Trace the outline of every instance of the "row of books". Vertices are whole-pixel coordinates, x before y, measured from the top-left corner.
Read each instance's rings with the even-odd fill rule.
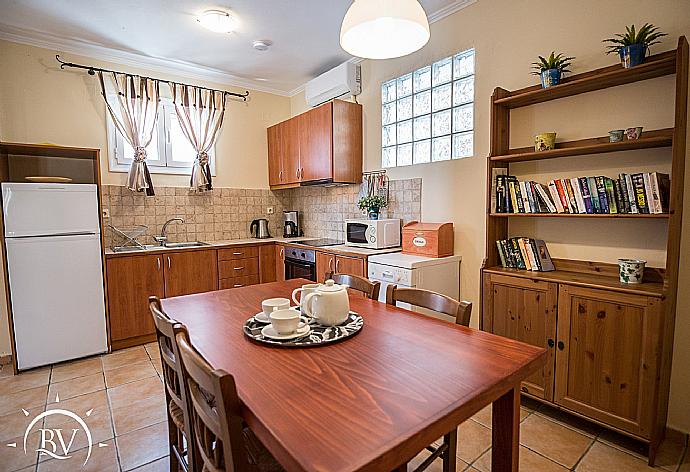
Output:
[[[504,174],[495,175],[495,196],[492,195],[496,213],[560,213],[583,214],[659,214],[669,212],[670,182],[669,175],[659,172],[629,174],[621,173],[616,180],[604,176],[557,179],[551,180],[546,185],[532,181],[519,181],[515,176]]]
[[[518,237],[496,241],[499,256],[502,266],[506,268],[513,268],[544,272],[556,270],[555,269],[547,247],[544,241],[530,238]]]

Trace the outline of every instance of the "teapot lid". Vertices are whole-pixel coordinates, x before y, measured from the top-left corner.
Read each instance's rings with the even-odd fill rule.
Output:
[[[331,279],[327,279],[318,289],[319,291],[326,292],[337,292],[343,290],[347,288],[346,286],[342,285],[335,284],[335,282]]]

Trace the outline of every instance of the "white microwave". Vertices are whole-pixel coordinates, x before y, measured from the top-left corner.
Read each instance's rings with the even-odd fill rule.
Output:
[[[349,219],[345,221],[345,244],[349,246],[361,247],[373,249],[381,249],[401,246],[401,219],[379,219],[375,220],[363,219]]]

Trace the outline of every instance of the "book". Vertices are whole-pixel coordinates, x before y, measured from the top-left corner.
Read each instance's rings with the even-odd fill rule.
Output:
[[[605,177],[601,176],[597,176],[595,179],[598,197],[599,197],[600,209],[600,213],[604,214],[608,214],[610,210],[607,196],[605,186]]]
[[[502,267],[507,267],[506,259],[505,255],[503,251],[503,247],[500,240],[496,240],[497,250]]]
[[[528,197],[528,202],[532,213],[539,213],[541,212],[538,204],[538,200],[535,194],[532,180],[525,183],[526,188],[526,192]]]
[[[555,213],[557,212],[556,206],[554,204],[549,194],[549,188],[542,184],[536,183],[535,188],[536,186],[537,193],[541,198],[547,208],[548,212]]]
[[[628,193],[626,181],[626,174],[620,173],[618,181],[618,186],[620,189],[620,195],[623,205],[624,213],[632,213]]]
[[[580,186],[578,178],[571,178],[570,180],[572,189],[574,194],[578,210],[578,213],[587,213],[586,208],[584,201],[584,197]]]
[[[525,242],[525,238],[517,238],[518,245],[527,270],[533,270],[531,260],[528,253]]]
[[[531,208],[528,196],[527,189],[527,182],[523,181],[521,181],[520,183],[519,181],[520,197],[521,195],[524,211],[526,213],[532,213],[532,208]]]
[[[554,265],[550,256],[547,246],[543,240],[535,240],[535,245],[537,249],[537,256],[539,260],[539,264],[541,268],[541,271],[554,271],[555,269]]]
[[[564,188],[566,192],[568,198],[568,202],[570,206],[570,213],[579,213],[579,211],[575,197],[573,188],[569,179],[562,179]]]
[[[500,210],[505,202],[500,201],[506,197],[501,197],[505,191],[505,180],[504,176],[507,175],[507,168],[493,167],[492,171],[491,206],[491,213],[504,213],[505,211]],[[501,189],[499,192],[499,185]]]
[[[660,205],[660,213],[669,213],[670,195],[670,178],[669,174],[657,172],[652,173],[652,181],[658,190],[659,201]]]
[[[503,248],[504,255],[506,259],[506,262],[509,268],[516,268],[517,266],[510,247],[507,240],[502,240],[501,245]]]
[[[565,213],[571,213],[569,201],[565,188],[564,188],[562,179],[556,179],[554,180],[556,187],[558,196],[560,200]]]
[[[593,208],[593,213],[597,214],[602,213],[600,201],[598,191],[596,184],[596,179],[593,177],[587,177],[588,185],[591,197],[591,200]]]
[[[593,213],[593,207],[590,194],[589,187],[587,181],[587,177],[581,177],[578,179],[584,204],[585,205],[586,213],[591,214]]]
[[[561,200],[559,195],[555,181],[551,180],[548,184],[548,188],[553,202],[557,210],[557,213],[564,213],[565,211]]]
[[[644,186],[644,179],[642,173],[639,173],[631,175],[635,198],[639,213],[644,214],[648,214],[649,210],[647,206],[646,194]]]
[[[625,178],[626,190],[631,213],[638,214],[639,210],[638,209],[634,187],[632,181],[632,176],[629,174],[624,174]]]
[[[522,269],[526,269],[526,265],[524,260],[522,257],[520,248],[516,238],[512,238],[509,240],[512,248],[512,253],[515,260],[515,264],[516,268]]]
[[[536,256],[532,249],[531,243],[529,238],[522,238],[522,240],[526,254],[527,254],[530,265],[532,271],[538,271],[539,267],[536,258]]]
[[[518,213],[518,204],[517,197],[516,188],[517,181],[510,180],[508,183],[508,186],[510,197],[509,213]]]
[[[503,267],[537,271],[551,271],[555,269],[546,245],[543,240],[537,240],[530,238],[518,237],[502,240],[497,240],[496,243],[500,261]]]
[[[645,195],[647,203],[648,213],[655,213],[653,205],[653,200],[651,184],[650,179],[650,174],[646,172],[641,175],[643,175],[643,179],[645,190]]]
[[[528,238],[529,245],[537,267],[537,270],[541,271],[543,270],[541,264],[541,262],[538,256],[538,250],[534,239],[530,238],[529,240]]]
[[[609,214],[618,214],[617,204],[614,187],[613,180],[607,177],[603,178],[607,201],[609,206]]]

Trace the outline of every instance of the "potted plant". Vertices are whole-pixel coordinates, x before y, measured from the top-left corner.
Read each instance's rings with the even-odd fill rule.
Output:
[[[361,198],[358,203],[360,210],[366,211],[369,219],[378,219],[379,215],[380,209],[386,207],[388,203],[386,199],[382,196],[378,195],[374,195]]]
[[[542,56],[538,56],[540,61],[533,63],[534,75],[539,75],[541,79],[542,88],[547,88],[560,83],[561,77],[564,72],[570,72],[569,67],[574,57],[565,57],[560,52],[557,56],[553,50],[547,59]]]
[[[652,24],[645,23],[640,29],[636,31],[635,25],[626,26],[626,34],[615,34],[616,37],[603,40],[604,43],[609,43],[607,54],[614,53],[618,53],[620,57],[622,65],[626,68],[633,67],[642,63],[651,45],[657,44],[661,41],[657,40],[667,34],[659,32],[657,27]]]

